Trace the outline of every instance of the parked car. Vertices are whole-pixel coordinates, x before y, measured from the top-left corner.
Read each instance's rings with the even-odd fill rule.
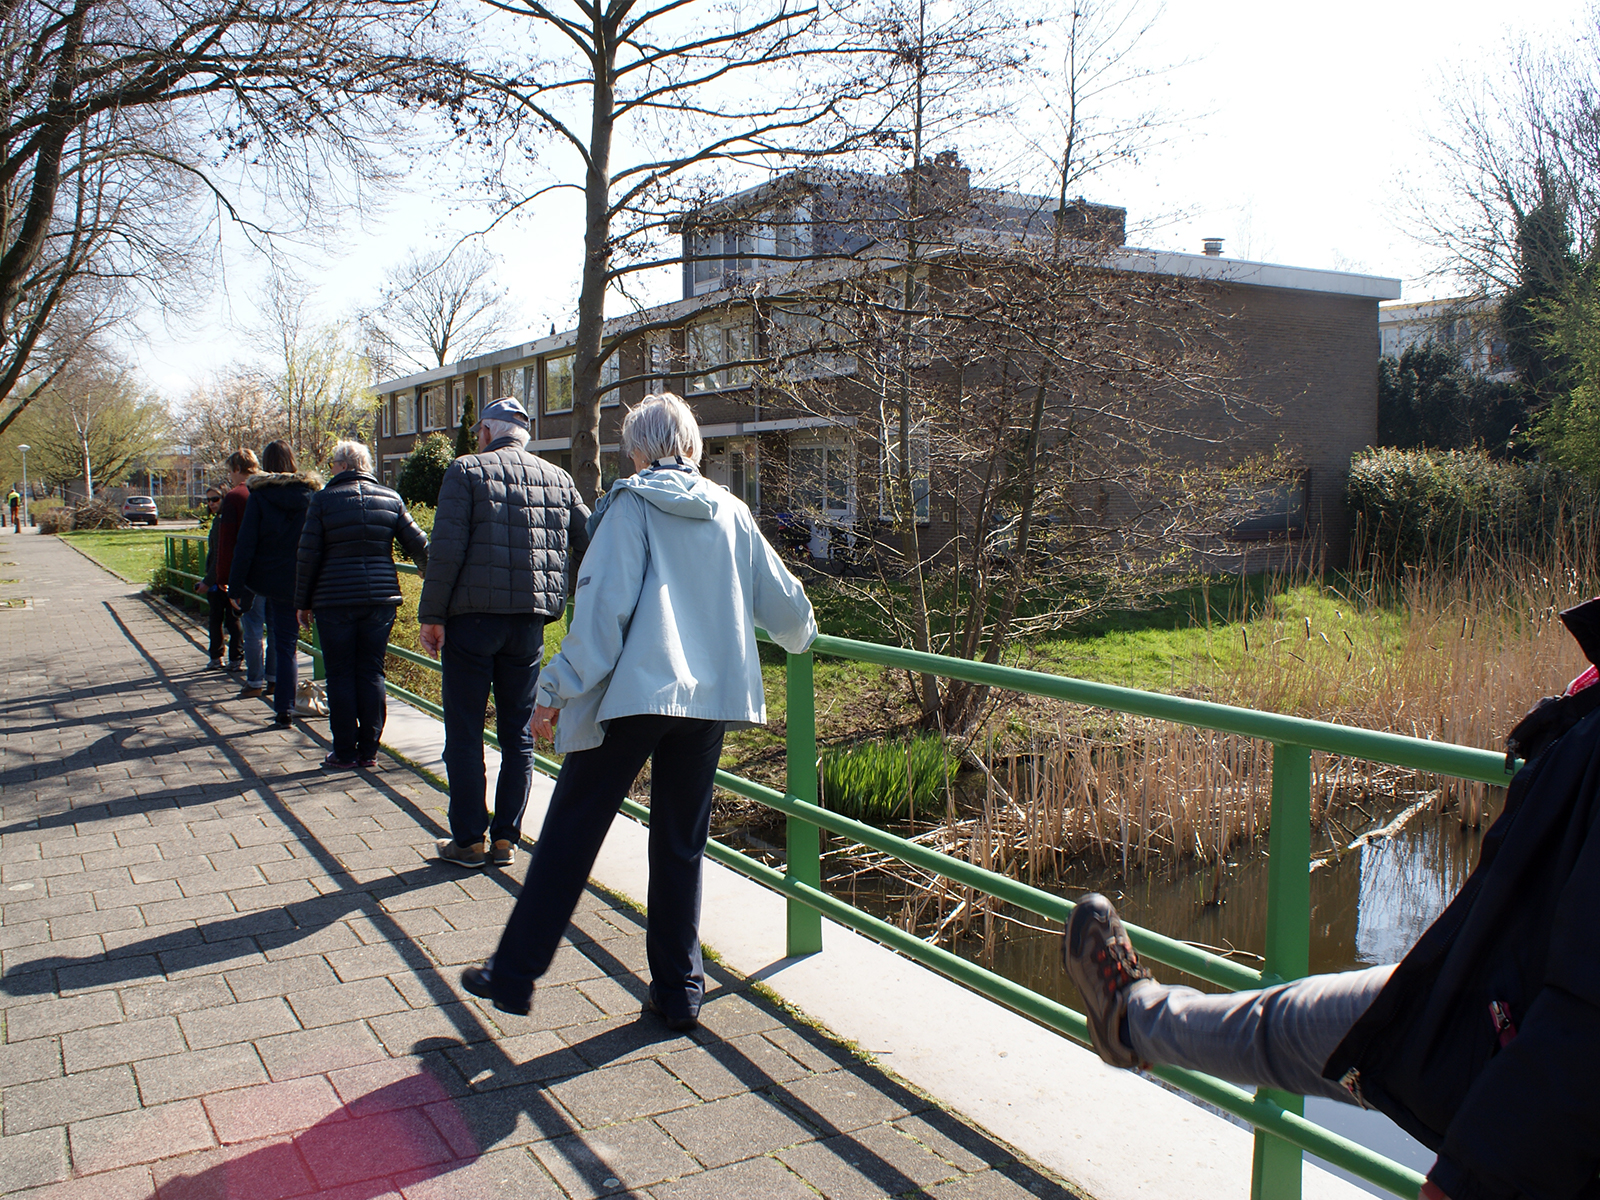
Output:
[[[159,520],[157,506],[152,496],[135,496],[127,497],[122,508],[122,517],[131,522],[143,522],[149,525],[157,525]]]

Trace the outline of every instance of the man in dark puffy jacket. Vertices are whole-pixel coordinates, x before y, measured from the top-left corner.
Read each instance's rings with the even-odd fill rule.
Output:
[[[1105,896],[1085,895],[1069,918],[1062,949],[1068,972],[1082,992],[1094,1047],[1107,1062],[1124,1068],[1154,1062],[1195,1069],[1240,1083],[1341,1099],[1379,1109],[1436,1153],[1421,1200],[1600,1200],[1600,938],[1593,929],[1600,906],[1600,689],[1591,670],[1563,695],[1541,704],[1507,739],[1512,751],[1528,759],[1509,787],[1503,812],[1484,837],[1477,865],[1449,906],[1398,965],[1306,978],[1257,991],[1211,995],[1154,981]],[[1592,662],[1600,663],[1599,598],[1560,614]]]
[[[529,731],[546,621],[560,615],[566,602],[568,572],[586,548],[588,510],[569,474],[524,450],[529,437],[527,413],[515,399],[503,398],[485,407],[477,427],[478,453],[460,458],[448,468],[441,487],[419,609],[420,639],[423,650],[442,659],[446,740],[443,757],[449,779],[451,838],[440,842],[440,858],[466,868],[511,865],[531,782],[534,745]],[[491,685],[502,761],[492,822],[487,811],[482,726]]]
[[[418,566],[426,568],[428,541],[397,493],[375,480],[369,450],[359,442],[345,441],[336,444],[329,465],[337,474],[311,499],[298,548],[295,605],[301,626],[317,621],[324,664],[332,747],[323,764],[331,770],[374,766],[386,717],[384,666],[388,640],[402,596],[391,552],[395,539]]]

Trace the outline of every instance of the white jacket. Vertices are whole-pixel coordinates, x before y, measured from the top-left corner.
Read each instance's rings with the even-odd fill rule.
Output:
[[[591,540],[575,585],[573,617],[560,651],[542,672],[537,687],[537,703],[561,709],[554,748],[564,753],[600,746],[609,719],[640,714],[658,714],[724,721],[735,727],[765,723],[766,707],[755,630],[758,625],[789,652],[805,651],[817,634],[812,607],[800,584],[760,533],[746,505],[721,486],[704,479],[693,466],[666,460],[617,482],[597,505],[589,527]]]

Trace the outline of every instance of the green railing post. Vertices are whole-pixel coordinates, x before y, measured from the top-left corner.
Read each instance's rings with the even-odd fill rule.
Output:
[[[319,681],[325,679],[325,668],[324,659],[320,652],[312,656],[313,662],[313,680]],[[319,651],[321,650],[320,634],[320,624],[314,620],[311,633],[311,645]]]
[[[818,791],[813,660],[810,653],[789,654],[787,663],[786,793],[808,803],[816,803]],[[817,889],[821,889],[820,840],[818,826],[790,815],[786,818],[787,878]],[[787,955],[793,957],[822,951],[820,911],[792,897],[787,900]]]
[[[1303,977],[1309,970],[1310,928],[1309,814],[1310,802],[1310,751],[1302,745],[1274,744],[1273,756],[1264,975],[1282,981]],[[1251,1200],[1299,1200],[1302,1187],[1302,1150],[1286,1141],[1259,1129],[1255,1133]],[[1304,1113],[1304,1097],[1264,1088],[1256,1094],[1301,1117]]]

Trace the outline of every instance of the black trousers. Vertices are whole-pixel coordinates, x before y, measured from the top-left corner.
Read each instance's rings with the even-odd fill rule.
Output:
[[[445,741],[442,755],[450,787],[449,817],[452,839],[459,845],[476,845],[489,830],[493,840],[518,841],[532,779],[534,746],[528,727],[534,708],[534,691],[542,658],[544,617],[531,614],[463,614],[448,618],[442,655],[441,704],[444,710]],[[494,695],[501,760],[492,823],[486,806],[487,784],[482,732],[491,686]]]
[[[697,1016],[705,990],[699,930],[702,860],[709,827],[714,776],[720,759],[724,723],[654,714],[612,719],[601,747],[566,755],[539,838],[531,853],[525,884],[493,958],[493,976],[507,981],[536,979],[548,968],[584,888],[601,845],[626,793],[647,760],[652,763],[646,949],[651,978],[650,992],[658,1007],[670,1018]]]
[[[362,761],[376,758],[386,718],[384,670],[387,641],[398,610],[393,605],[332,606],[316,610],[316,619],[323,656],[331,738],[335,758],[345,761]]]
[[[224,652],[224,631],[226,631],[226,648],[228,662],[236,664],[243,661],[243,643],[239,618],[221,588],[213,587],[207,593],[209,608],[209,657],[213,660],[222,660]]]
[[[296,698],[298,655],[298,625],[296,611],[291,599],[276,600],[268,597],[265,602],[266,621],[272,631],[272,648],[276,657],[275,664],[274,690],[272,698],[276,715],[280,717],[293,713]]]

